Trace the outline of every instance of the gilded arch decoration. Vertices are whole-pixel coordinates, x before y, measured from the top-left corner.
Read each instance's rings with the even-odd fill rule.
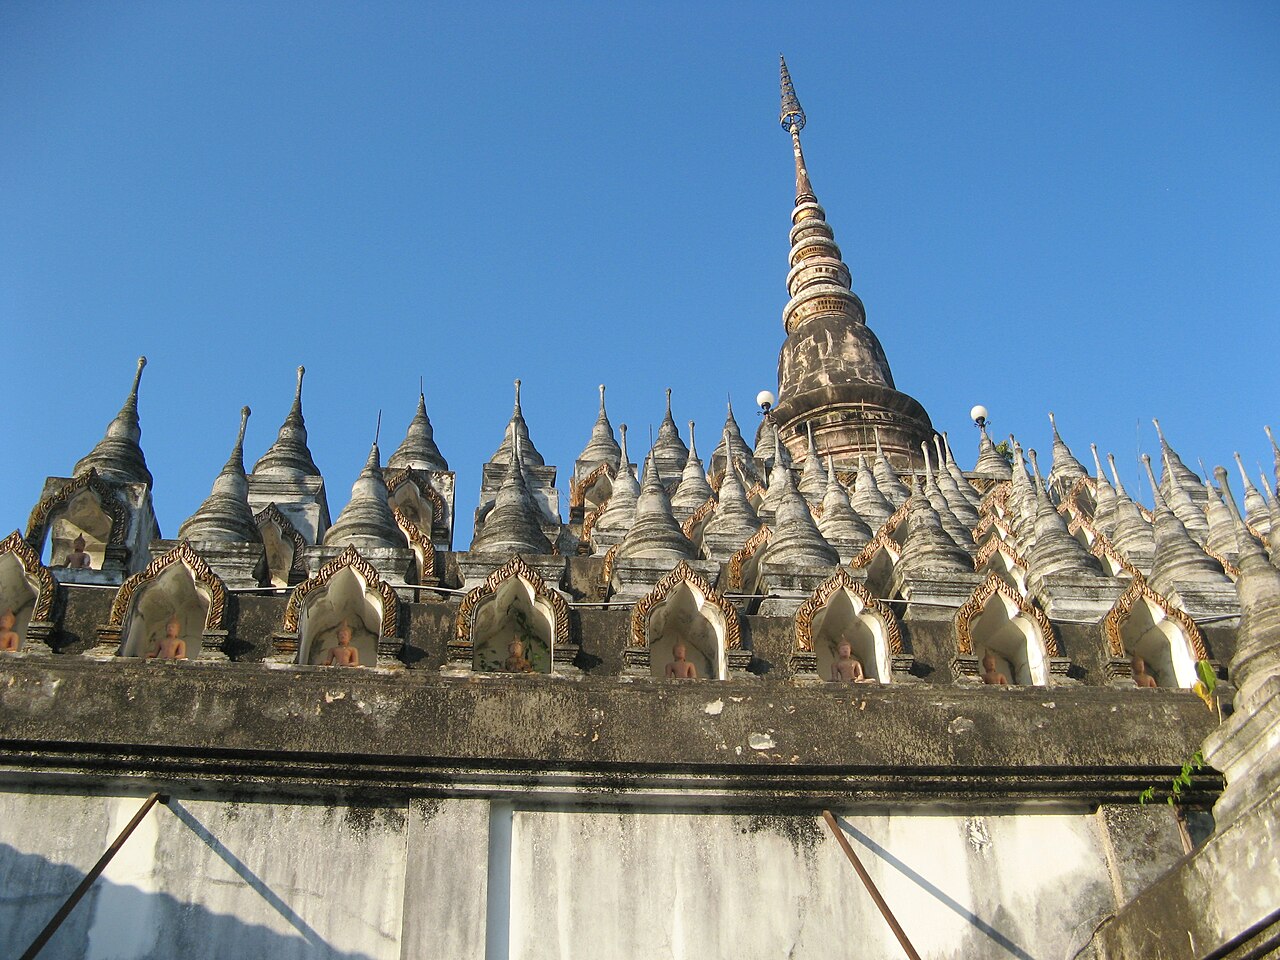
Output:
[[[692,539],[698,526],[710,516],[718,502],[714,496],[709,498],[694,511],[685,521],[682,526],[682,531],[687,538]]]
[[[52,610],[56,592],[56,585],[51,573],[41,562],[38,554],[21,535],[18,530],[14,531],[0,542],[0,555],[9,554],[17,560],[28,578],[38,584],[37,595],[30,620],[37,622],[48,622],[52,615]]]
[[[903,654],[903,648],[900,628],[895,615],[888,605],[873,596],[862,583],[852,577],[846,568],[841,567],[819,587],[798,609],[795,618],[795,649],[806,652],[813,652],[813,619],[827,604],[838,591],[844,590],[857,597],[863,605],[864,610],[872,612],[881,619],[885,627],[886,640],[890,654]]]
[[[205,632],[221,631],[225,614],[226,590],[222,581],[191,546],[188,541],[183,540],[168,552],[154,559],[141,571],[125,580],[118,590],[112,603],[107,628],[121,628],[133,597],[140,587],[158,578],[166,569],[175,564],[184,565],[196,583],[205,587],[209,595],[209,602],[205,624]]]
[[[664,576],[647,595],[636,602],[631,614],[631,636],[633,648],[645,648],[647,644],[647,628],[650,615],[680,584],[686,584],[701,594],[706,602],[719,610],[725,621],[724,641],[726,650],[737,650],[741,648],[741,629],[736,608],[720,594],[695,570],[686,561],[680,560],[674,569]]]
[[[991,560],[996,553],[1003,553],[1012,565],[1018,566],[1024,571],[1029,571],[1030,567],[1026,561],[1011,543],[995,538],[986,541],[976,554],[974,561],[974,571],[979,572]]]
[[[392,507],[392,514],[398,526],[408,541],[411,549],[420,560],[419,580],[423,582],[435,580],[435,548],[429,536],[425,533],[397,507]]]
[[[352,546],[346,546],[338,556],[325,563],[318,571],[316,575],[300,584],[291,592],[282,623],[282,633],[296,635],[305,598],[312,592],[327,585],[337,574],[346,569],[351,569],[363,579],[368,587],[379,594],[382,602],[382,612],[380,636],[384,638],[392,638],[397,635],[399,623],[399,602],[394,589],[384,581],[373,566]]]
[[[275,525],[280,532],[282,539],[293,542],[294,552],[289,572],[291,581],[295,579],[299,582],[306,579],[307,571],[304,558],[305,540],[293,524],[277,507],[272,501],[265,508],[254,515],[254,521],[259,527],[268,522]]]
[[[600,462],[580,482],[570,476],[570,494],[569,503],[570,507],[581,507],[585,505],[585,498],[586,494],[602,476],[607,476],[611,481],[616,479],[616,471],[606,462]]]
[[[33,549],[40,550],[43,546],[49,524],[56,510],[84,490],[90,490],[112,523],[108,543],[113,546],[124,545],[128,520],[126,509],[108,483],[100,477],[94,467],[87,472],[70,480],[54,493],[42,499],[33,510],[29,518],[26,539]]]
[[[386,484],[389,495],[394,493],[406,483],[411,483],[421,497],[429,502],[432,513],[432,530],[426,531],[429,536],[435,533],[447,534],[449,510],[443,496],[434,488],[426,472],[410,468],[402,468],[393,472],[386,477]]]
[[[567,604],[559,592],[549,587],[543,578],[520,557],[514,555],[510,560],[489,574],[484,582],[467,593],[459,607],[455,620],[455,640],[467,642],[470,638],[476,610],[486,598],[495,594],[508,579],[519,578],[531,588],[535,597],[548,603],[553,610],[554,638],[556,645],[569,643],[569,613]]]
[[[1189,615],[1169,602],[1165,597],[1153,589],[1142,575],[1138,574],[1133,579],[1127,590],[1118,599],[1103,621],[1103,633],[1112,657],[1122,658],[1127,655],[1123,644],[1122,627],[1141,600],[1145,600],[1158,608],[1179,627],[1188,641],[1197,660],[1208,660],[1209,656],[1203,640],[1203,635],[1194,621]]]
[[[727,577],[729,589],[741,589],[743,585],[744,569],[747,563],[765,546],[772,536],[771,528],[763,524],[730,558],[728,568]]]
[[[1021,595],[1001,577],[992,572],[958,610],[953,621],[958,651],[962,655],[973,655],[972,623],[982,612],[993,595],[998,594],[1014,605],[1022,615],[1026,616],[1036,624],[1047,656],[1056,658],[1061,656],[1056,637],[1051,623],[1045,613]]]

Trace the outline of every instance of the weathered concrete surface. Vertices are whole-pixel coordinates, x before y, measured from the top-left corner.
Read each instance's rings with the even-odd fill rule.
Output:
[[[628,777],[648,774],[716,779],[744,791],[785,788],[787,778],[839,795],[889,798],[925,794],[936,800],[974,795],[1076,799],[1087,805],[1115,797],[1128,801],[1148,782],[1166,776],[1192,753],[1213,721],[1196,698],[1183,692],[1076,688],[833,687],[739,682],[574,681],[551,677],[447,678],[425,672],[353,670],[244,664],[10,657],[0,662],[0,767],[19,779],[54,769],[100,775],[163,776],[194,782],[221,778],[415,786],[455,782],[460,767],[526,780],[530,772],[578,771],[616,778],[603,786],[626,789]]]
[[[40,956],[94,960],[170,960],[175,957],[344,958],[370,960],[398,957],[405,868],[405,820],[403,808],[268,803],[248,804],[176,799],[151,811]],[[18,956],[140,806],[138,797],[89,797],[10,793],[0,795],[0,956]]]
[[[1199,960],[1203,958],[1259,958],[1280,955],[1280,839],[1280,792],[1275,792],[1267,802],[1255,806],[1218,833],[1123,908],[1114,919],[1099,930],[1093,944],[1096,960],[1126,960],[1138,957],[1154,960]]]
[[[806,817],[667,814],[618,815],[557,811],[516,811],[512,836],[510,956],[527,960],[615,957],[901,957],[901,950],[837,844],[819,819]],[[1115,907],[1093,819],[1079,816],[849,816],[845,822],[855,849],[921,955],[929,958],[1063,957],[1084,943],[1096,920]]]
[[[156,807],[50,944],[46,956],[57,959],[153,960],[256,957],[433,960],[692,957],[825,958],[847,956],[897,958],[901,953],[821,819],[785,810],[755,816],[654,805],[608,810],[449,799],[364,805],[301,802],[281,795],[266,803],[208,794],[179,797]],[[926,808],[882,814],[847,809],[841,818],[852,844],[922,955],[929,958],[1069,957],[1115,904],[1096,816],[1031,807],[1004,814],[951,814]],[[61,795],[0,791],[0,956],[18,956],[141,801],[139,796]]]

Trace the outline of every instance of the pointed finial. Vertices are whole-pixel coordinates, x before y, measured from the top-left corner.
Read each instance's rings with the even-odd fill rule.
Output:
[[[690,459],[696,457],[696,445],[694,435],[695,421],[692,420],[688,421],[689,433],[689,443]]]
[[[606,416],[605,397],[606,385],[602,383],[599,385],[600,407],[600,416],[602,417]]]
[[[1143,453],[1141,457],[1145,471],[1152,486],[1154,502],[1158,507],[1165,506],[1165,502],[1161,494],[1153,472],[1151,458],[1149,454]]]
[[[425,401],[424,386],[424,379],[420,374],[419,383],[420,388],[419,393],[421,398]]]
[[[1280,444],[1278,444],[1273,434],[1270,425],[1264,426],[1264,430],[1273,448],[1273,454],[1279,464],[1280,462]]]
[[[928,441],[922,441],[920,446],[923,454],[925,463],[926,479],[928,483],[933,484],[933,478],[931,461],[928,449]]]
[[[671,416],[671,400],[672,392],[671,388],[666,388],[665,392],[666,398],[666,415],[669,419]]]
[[[879,459],[883,459],[883,449],[882,451],[880,436],[878,427],[873,428],[877,456]]]
[[[146,356],[140,356],[137,361],[137,366],[135,375],[130,393],[130,396],[136,404],[137,397],[142,373],[148,361]]]
[[[627,434],[628,428],[625,423],[621,423],[619,427],[621,456],[620,461],[620,470],[628,470],[629,458],[627,450]]]
[[[1238,551],[1241,557],[1264,557],[1261,546],[1249,532],[1242,514],[1230,488],[1227,470],[1221,466],[1215,466],[1214,473],[1225,504],[1232,517]]]
[[[832,454],[828,453],[827,458],[827,466],[828,482],[836,482],[836,476],[834,468],[834,463]]]
[[[382,412],[380,409],[377,414],[374,442],[375,447],[378,443],[380,435],[380,428]]]
[[[731,396],[727,394],[727,413],[729,418],[733,418],[733,412],[732,405]]]
[[[1152,418],[1153,423],[1159,440],[1162,446],[1167,444],[1159,422],[1157,418]]]
[[[780,123],[784,130],[791,132],[797,132],[805,126],[806,116],[795,93],[794,86],[784,57],[780,54],[780,75],[781,97]]]
[[[1060,434],[1056,425],[1056,420],[1055,415],[1051,410],[1048,414],[1054,439],[1057,440],[1061,440]]]
[[[520,414],[521,412],[520,390],[521,386],[521,380],[518,378],[514,380],[514,402],[513,415]]]
[[[1243,464],[1242,459],[1238,451],[1232,455],[1238,467],[1242,480],[1244,488],[1247,494],[1253,485],[1248,477],[1246,469]]]
[[[245,405],[241,411],[241,421],[236,446],[238,449],[242,450],[247,426],[247,422],[251,414],[250,406]]]
[[[1117,493],[1128,496],[1126,492],[1117,470],[1115,459],[1113,454],[1107,453],[1107,460]]]
[[[303,380],[305,373],[305,366],[299,365],[296,371],[296,380],[295,397],[293,403],[294,407],[300,407],[302,394]]]
[[[1026,453],[1031,465],[1037,491],[1043,491],[1043,479],[1038,467],[1037,451],[1029,447]]]
[[[1096,443],[1091,443],[1090,447],[1095,464],[1096,470],[1096,477],[1100,480],[1105,480],[1101,463]]]

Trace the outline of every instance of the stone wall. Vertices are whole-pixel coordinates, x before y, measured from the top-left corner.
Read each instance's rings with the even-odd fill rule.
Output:
[[[901,956],[898,946],[820,818],[805,814],[741,813],[671,806],[659,795],[633,796],[626,805],[536,804],[475,799],[416,799],[356,804],[298,798],[248,799],[213,792],[179,797],[155,808],[47,948],[48,959],[145,960],[235,957],[454,960],[572,958]],[[932,958],[1056,958],[1072,955],[1116,905],[1104,818],[1078,810],[1030,807],[964,814],[926,806],[892,811],[844,810],[842,826],[921,955]],[[10,788],[0,798],[0,956],[19,954],[141,802],[139,796],[37,793]]]

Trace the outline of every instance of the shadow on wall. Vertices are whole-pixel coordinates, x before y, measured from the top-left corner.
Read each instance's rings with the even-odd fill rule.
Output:
[[[98,879],[39,955],[41,960],[168,960],[179,956],[193,960],[266,957],[282,960],[374,960],[367,954],[341,952],[329,946],[304,924],[296,935],[282,934],[262,926],[244,923],[234,916],[213,913],[200,905],[181,902],[168,894],[152,893]],[[81,870],[0,844],[0,957],[19,957],[85,875]],[[275,896],[263,887],[253,886],[270,901]],[[288,920],[291,912],[285,906],[282,912]],[[271,903],[280,912],[280,903]]]

